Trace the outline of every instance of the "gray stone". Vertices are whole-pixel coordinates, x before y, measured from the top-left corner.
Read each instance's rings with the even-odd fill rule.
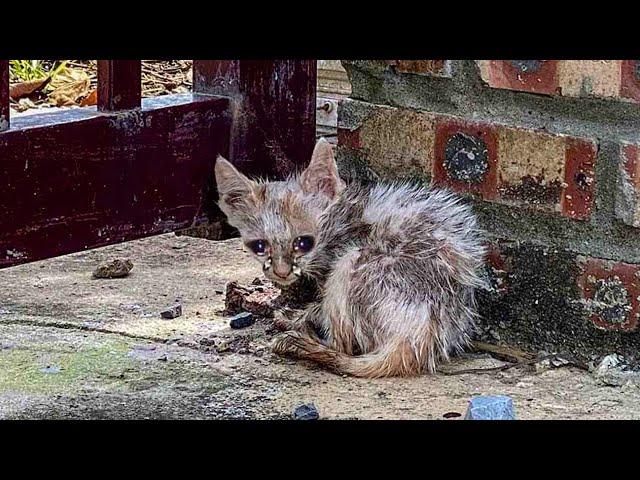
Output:
[[[234,329],[239,329],[248,327],[254,324],[255,320],[253,314],[249,312],[243,312],[239,314],[234,316],[230,320],[230,327]]]
[[[175,303],[175,304],[168,308],[160,312],[161,317],[165,319],[174,319],[180,317],[182,314],[182,305],[179,303]]]
[[[123,260],[121,259],[115,259],[98,266],[93,273],[93,278],[100,279],[122,278],[128,276],[134,264],[128,259]]]
[[[602,383],[606,385],[618,387],[626,385],[640,385],[640,370],[631,368],[626,362],[623,356],[614,353],[606,356],[602,359],[598,366],[593,373],[595,377]]]
[[[507,396],[480,396],[472,399],[469,404],[464,420],[515,420],[516,416],[514,406],[511,398]]]
[[[310,404],[303,404],[298,406],[294,409],[293,416],[295,420],[319,420],[319,413],[316,406],[312,403]]]

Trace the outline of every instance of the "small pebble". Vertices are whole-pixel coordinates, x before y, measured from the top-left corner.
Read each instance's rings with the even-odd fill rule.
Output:
[[[230,320],[230,327],[234,329],[239,329],[248,327],[254,324],[255,320],[253,314],[249,312],[243,312],[239,314],[234,316]]]
[[[516,420],[515,412],[512,399],[507,396],[480,396],[472,399],[469,403],[468,409],[465,416],[464,420]]]
[[[60,373],[61,369],[61,367],[57,366],[53,365],[55,366],[48,366],[39,370],[43,373],[52,374],[56,374]]]
[[[298,406],[294,409],[293,416],[295,420],[319,420],[319,413],[316,406],[312,403],[310,404],[303,404]]]
[[[93,278],[100,279],[122,278],[128,276],[134,264],[128,259],[115,259],[98,266],[93,273]]]
[[[165,319],[174,319],[180,317],[182,314],[182,306],[180,303],[176,303],[170,307],[160,312],[161,317]]]

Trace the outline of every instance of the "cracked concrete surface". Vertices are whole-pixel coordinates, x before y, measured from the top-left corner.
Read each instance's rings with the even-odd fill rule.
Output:
[[[512,396],[519,419],[640,419],[640,389],[631,383],[620,387],[605,386],[588,373],[571,367],[535,372],[517,368],[499,372],[448,376],[441,374],[414,378],[373,380],[346,378],[324,371],[311,364],[275,357],[267,347],[272,334],[268,324],[261,322],[243,330],[231,330],[222,315],[224,285],[231,280],[249,282],[260,273],[257,265],[243,251],[239,240],[217,242],[168,234],[29,264],[0,271],[0,419],[80,418],[119,419],[237,419],[288,419],[297,404],[314,401],[323,419],[442,419],[446,412],[464,413],[470,397],[482,394],[504,394]],[[130,258],[135,265],[129,277],[120,279],[91,279],[91,275],[97,264],[115,258]],[[468,354],[454,360],[448,370],[499,366],[503,363],[486,355]],[[183,316],[172,320],[161,319],[158,313],[178,299],[183,303]]]

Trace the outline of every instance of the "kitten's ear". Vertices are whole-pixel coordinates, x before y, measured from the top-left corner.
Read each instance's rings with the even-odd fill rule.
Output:
[[[220,202],[234,208],[241,207],[251,201],[253,197],[253,191],[256,184],[240,172],[228,161],[220,155],[218,155],[215,166],[215,175],[219,196]]]
[[[332,146],[322,137],[316,144],[309,165],[301,175],[300,181],[303,191],[308,194],[321,193],[332,199],[336,198],[344,188],[344,183],[339,177],[336,163],[333,154]]]

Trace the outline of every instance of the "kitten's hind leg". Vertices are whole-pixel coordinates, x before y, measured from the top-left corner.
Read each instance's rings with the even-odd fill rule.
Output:
[[[300,329],[303,324],[304,323],[300,321],[303,311],[284,307],[274,311],[274,327],[278,330],[283,331],[296,330]]]
[[[412,376],[421,373],[422,367],[416,360],[410,347],[403,342],[385,350],[356,356],[350,356],[335,350],[300,332],[290,330],[275,337],[272,346],[273,351],[278,354],[315,362],[337,373],[350,375],[355,377],[368,378],[376,378],[394,376]]]
[[[320,341],[326,338],[328,327],[323,323],[322,308],[320,303],[315,303],[310,305],[305,310],[298,310],[287,308],[280,309],[274,312],[274,326],[281,331],[290,331],[290,330],[302,332]]]

